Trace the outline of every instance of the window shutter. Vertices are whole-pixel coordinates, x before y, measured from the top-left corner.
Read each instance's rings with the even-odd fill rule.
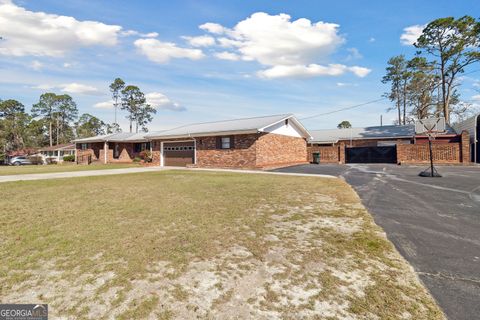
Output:
[[[234,149],[235,147],[235,142],[234,144],[235,139],[234,138],[235,136],[233,135],[231,136],[230,137],[230,149]]]
[[[216,149],[220,149],[222,148],[222,144],[221,137],[216,137]]]

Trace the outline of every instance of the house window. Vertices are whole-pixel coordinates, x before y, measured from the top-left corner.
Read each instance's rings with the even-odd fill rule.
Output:
[[[150,149],[150,143],[135,143],[134,146],[134,151],[135,153],[139,153],[148,149]]]
[[[225,136],[221,137],[216,137],[216,149],[233,149],[234,147],[234,136]]]
[[[82,143],[81,146],[81,150],[87,150],[88,148],[88,143]]]
[[[231,145],[230,141],[231,143],[230,137],[222,137],[221,140],[221,148],[224,149],[230,149]]]

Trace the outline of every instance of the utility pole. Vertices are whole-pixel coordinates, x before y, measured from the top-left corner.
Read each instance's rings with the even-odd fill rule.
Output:
[[[383,126],[383,115],[380,115],[380,126]]]

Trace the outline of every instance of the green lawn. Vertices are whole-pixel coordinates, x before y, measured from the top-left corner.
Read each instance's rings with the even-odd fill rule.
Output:
[[[101,164],[81,165],[77,165],[73,163],[61,163],[63,164],[40,165],[11,166],[0,166],[0,176],[5,175],[27,174],[44,173],[60,172],[77,171],[92,170],[111,169],[120,168],[135,167],[139,167],[139,164]]]
[[[365,319],[442,319],[443,315],[431,297],[361,204],[358,197],[347,184],[338,179],[328,179],[216,172],[160,171],[148,173],[54,180],[28,181],[0,184],[0,294],[2,303],[49,303],[50,317],[140,319],[144,318],[167,319],[295,318],[328,319],[360,318]]]

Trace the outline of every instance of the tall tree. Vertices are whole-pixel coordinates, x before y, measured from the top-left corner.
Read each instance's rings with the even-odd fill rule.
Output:
[[[438,98],[436,94],[439,84],[439,79],[435,72],[433,63],[428,62],[425,57],[414,57],[413,59],[409,60],[407,64],[409,79],[406,89],[406,100],[411,108],[411,115],[413,118],[420,119],[426,118],[433,114],[431,108],[437,105]]]
[[[341,122],[337,125],[338,130],[339,129],[351,128],[352,126],[350,122],[345,120]]]
[[[399,55],[389,59],[387,68],[386,69],[387,73],[382,79],[382,83],[391,83],[390,91],[384,95],[389,98],[395,105],[398,115],[398,124],[405,124],[405,119],[407,110],[406,95],[406,89],[408,81],[409,75],[407,68],[407,61],[404,55]]]
[[[57,95],[57,108],[55,118],[56,116],[56,123],[57,135],[56,133],[57,144],[61,143],[65,143],[69,141],[73,138],[73,133],[71,125],[78,117],[78,109],[76,104],[73,100],[71,96],[66,94],[62,95]]]
[[[415,43],[415,47],[420,50],[418,54],[426,53],[435,57],[435,64],[438,68],[441,81],[441,90],[443,114],[447,123],[450,121],[450,108],[451,100],[456,84],[455,82],[460,74],[464,72],[465,67],[480,61],[480,22],[469,16],[465,16],[458,19],[451,17],[437,19],[431,22],[424,28],[422,33]]]
[[[107,124],[106,127],[106,133],[109,134],[118,133],[122,132],[122,131],[118,123],[113,123],[111,124]]]
[[[26,115],[24,105],[17,101],[12,99],[11,99],[0,102],[0,119],[2,122],[2,130],[3,149],[6,151],[20,149],[24,147],[23,133],[30,119],[27,113]]]
[[[117,124],[117,109],[119,105],[119,101],[121,98],[122,91],[125,87],[125,82],[120,78],[116,78],[110,85],[109,87],[112,94],[115,115],[114,118],[114,123]]]
[[[122,95],[122,100],[121,109],[127,111],[128,113],[126,117],[129,121],[130,125],[129,126],[130,132],[132,132],[133,126],[132,127],[133,122],[137,122],[138,115],[141,113],[140,111],[145,104],[146,100],[145,96],[140,90],[137,86],[132,85],[128,85],[121,91]],[[137,124],[137,132],[138,130],[138,122]]]
[[[150,105],[148,104],[144,104],[138,109],[136,117],[136,131],[137,133],[139,127],[145,132],[149,131],[148,130],[147,124],[151,122],[153,119],[153,114],[156,114],[157,110]]]
[[[32,114],[34,117],[43,116],[43,118],[48,124],[49,145],[53,147],[53,126],[55,121],[55,117],[57,114],[58,101],[57,97],[55,93],[44,93],[39,97],[39,102],[33,105],[32,110]]]
[[[75,124],[77,137],[82,138],[105,134],[105,123],[98,118],[90,114],[86,113],[80,116],[78,122]]]
[[[31,148],[36,147],[48,145],[48,139],[49,141],[47,125],[43,119],[36,120],[31,118],[26,127],[24,133],[23,137],[25,145],[25,147]]]

